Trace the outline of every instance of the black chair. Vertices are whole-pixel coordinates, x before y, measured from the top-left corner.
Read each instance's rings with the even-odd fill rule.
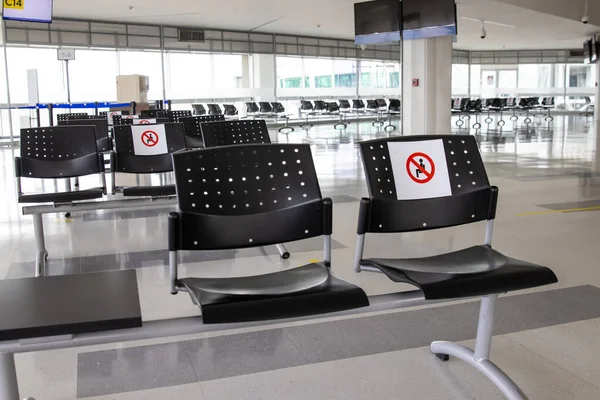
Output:
[[[111,118],[113,118],[113,126],[120,125],[133,125],[133,120],[134,116],[131,116],[115,115]]]
[[[153,118],[157,118],[158,116],[158,112],[165,111],[167,110],[148,109],[150,110],[144,110],[140,111],[140,115],[139,113],[140,118],[146,118],[144,119]]]
[[[581,114],[579,115],[587,117],[594,116],[595,110],[595,106],[592,102],[591,98],[589,96],[585,96],[585,103],[586,104],[581,107],[581,109],[585,110],[579,113]]]
[[[62,126],[66,125],[71,126],[88,126],[90,125],[95,127],[97,146],[99,152],[107,152],[112,150],[112,141],[108,134],[109,130],[108,120],[97,115],[96,118],[75,119],[59,120],[58,122],[58,126]]]
[[[186,143],[188,148],[204,148],[204,142],[202,136],[201,123],[206,122],[225,121],[225,115],[205,115],[203,116],[199,116],[183,117],[179,118],[179,122],[183,124],[184,130],[186,137],[185,136]]]
[[[375,100],[377,104],[380,109],[385,110],[387,108],[387,104],[386,100],[382,98],[379,98]]]
[[[15,157],[15,175],[17,179],[18,197],[18,203],[70,203],[76,201],[89,200],[101,198],[106,192],[105,172],[103,156],[97,152],[96,135],[94,126],[87,126],[62,126],[21,129],[20,146],[20,157]],[[94,174],[99,174],[101,186],[93,189],[48,193],[23,194],[20,178],[59,179],[80,177]]]
[[[503,255],[491,247],[492,235],[499,188],[490,186],[475,137],[466,135],[454,136],[435,136],[415,136],[367,141],[360,144],[370,197],[361,200],[358,225],[358,240],[354,270],[381,272],[394,282],[408,283],[417,287],[427,300],[454,299],[483,296],[475,350],[447,342],[432,342],[431,351],[446,362],[451,355],[465,361],[490,378],[509,399],[522,399],[520,390],[489,358],[493,326],[494,307],[498,294],[516,290],[527,289],[557,282],[556,276],[550,269]],[[397,259],[387,258],[362,258],[366,233],[415,232],[456,226],[487,220],[485,244],[444,254],[422,258]],[[426,186],[435,176],[435,189]],[[394,176],[395,166],[402,176]]]
[[[221,107],[217,104],[207,104],[208,108],[208,115],[219,115],[223,114]]]
[[[278,102],[273,102],[271,103],[273,111],[273,112],[278,115],[284,114],[286,111],[286,110],[282,103]]]
[[[206,110],[203,104],[192,104],[193,112],[194,110],[194,115],[204,115],[206,114]]]
[[[319,314],[368,306],[368,299],[362,290],[333,276],[329,268],[331,257],[332,201],[322,198],[309,145],[285,144],[253,144],[204,149],[173,155],[178,198],[179,212],[169,214],[169,241],[171,294],[187,290],[195,304],[201,306],[203,323],[224,323],[275,319]],[[190,251],[247,248],[305,239],[324,235],[324,261],[270,274],[232,278],[178,278],[178,251],[186,250]]]
[[[262,117],[275,117],[276,115],[270,102],[259,102],[259,112]]]
[[[365,110],[365,105],[363,101],[359,99],[353,99],[352,102],[352,110],[357,113],[364,112]]]
[[[384,130],[391,132],[396,130],[397,128],[392,122],[392,118],[397,115],[401,115],[402,111],[401,100],[399,99],[389,99],[388,109],[386,113],[388,117],[387,121],[387,125],[385,125]]]
[[[258,105],[254,102],[247,102],[245,103],[246,107],[246,115],[249,116],[255,117],[256,116],[259,114],[259,109]]]
[[[167,123],[163,125],[146,125],[132,126],[122,125],[114,127],[115,147],[116,151],[111,153],[112,194],[116,193],[117,189],[115,173],[144,174],[164,173],[173,171],[171,153],[186,149],[185,131],[182,123]],[[167,151],[161,154],[147,155],[136,155],[134,140],[134,135],[145,135],[144,128],[158,136],[157,141],[165,140]],[[167,197],[176,195],[174,185],[165,185],[161,186],[136,186],[119,188],[123,196],[148,197]],[[165,139],[159,136],[157,130],[164,125]]]
[[[351,106],[348,100],[339,99],[339,106],[340,112],[342,112],[347,113],[351,111]]]
[[[224,113],[223,111],[224,116],[229,117],[237,117],[238,115],[238,111],[236,107],[232,104],[225,104],[223,105],[224,109]]]
[[[325,101],[319,100],[315,100],[314,103],[314,111],[316,112],[323,113],[327,113],[327,104]]]
[[[157,110],[156,115],[157,123],[174,122],[179,122],[179,118],[192,116],[192,112],[188,110]]]
[[[237,144],[262,143],[271,143],[268,128],[264,119],[258,120],[225,121],[211,122],[204,122],[200,123],[204,143],[204,147],[208,148],[212,147],[225,146]]]
[[[314,126],[313,125],[313,124],[309,122],[309,117],[312,116],[319,114],[319,112],[315,111],[315,108],[312,102],[310,101],[305,100],[301,100],[301,104],[300,113],[304,116],[305,120],[304,122],[299,125],[303,129],[309,129]]]
[[[337,102],[327,102],[326,105],[327,113],[332,114],[338,114],[340,110]]]
[[[372,100],[367,100],[367,105],[366,107],[367,111],[371,112],[376,113],[378,112],[380,107],[376,100],[370,99]]]
[[[90,115],[86,113],[64,113],[60,114],[57,114],[57,121],[65,121],[71,119],[86,119],[91,116]]]

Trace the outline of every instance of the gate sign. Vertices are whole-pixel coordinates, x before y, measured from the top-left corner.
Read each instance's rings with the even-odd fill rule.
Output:
[[[133,123],[135,125],[139,125],[156,124],[156,118],[134,118]]]
[[[168,153],[167,139],[164,125],[154,125],[146,127],[143,125],[131,126],[132,135],[134,146],[134,154],[144,156],[166,154]]]
[[[427,141],[411,142],[389,142],[388,145],[398,200],[410,200],[452,196],[449,174],[443,142],[441,139]]]

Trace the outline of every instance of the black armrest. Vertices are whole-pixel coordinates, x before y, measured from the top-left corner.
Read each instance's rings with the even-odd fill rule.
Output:
[[[175,251],[179,250],[180,244],[179,246],[180,241],[179,240],[180,232],[179,217],[179,213],[175,212],[170,212],[168,218],[168,251]]]
[[[21,160],[21,158],[19,157],[15,157],[14,160],[15,177],[18,177],[16,178],[22,177]]]
[[[323,235],[331,235],[333,230],[333,203],[330,198],[326,198],[322,200],[323,210]]]
[[[370,208],[371,201],[367,198],[361,198],[360,204],[358,218],[357,234],[361,235],[366,233],[368,229],[368,219]]]

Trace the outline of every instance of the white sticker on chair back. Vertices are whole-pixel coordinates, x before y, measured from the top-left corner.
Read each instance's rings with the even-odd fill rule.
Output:
[[[389,151],[398,200],[413,200],[451,196],[452,192],[443,141],[439,139],[435,140],[399,142],[388,142]]]
[[[156,118],[134,118],[133,120],[133,124],[135,125],[139,125],[154,124],[157,122]]]
[[[135,126],[131,126],[131,130],[134,147],[134,154],[143,156],[167,154],[168,150],[165,126],[163,125],[154,125],[150,126],[139,125]]]

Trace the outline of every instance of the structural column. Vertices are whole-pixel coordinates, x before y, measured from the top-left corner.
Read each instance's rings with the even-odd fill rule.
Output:
[[[275,90],[276,75],[275,66],[275,56],[271,54],[252,54],[253,68],[253,80],[255,92],[257,93],[257,100],[268,101],[270,102],[275,100],[276,95]]]
[[[595,95],[594,104],[595,104],[594,108],[595,110],[594,119],[596,122],[596,127],[597,131],[600,130],[600,124],[598,123],[600,120],[600,63],[596,64],[595,88]]]
[[[451,90],[452,68],[452,36],[412,40],[405,40],[402,45],[403,59],[402,111],[403,135],[433,134],[451,134]]]

